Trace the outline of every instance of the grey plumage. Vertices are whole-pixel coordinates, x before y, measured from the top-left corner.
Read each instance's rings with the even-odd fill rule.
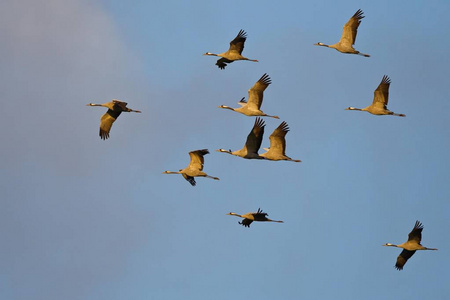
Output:
[[[265,125],[264,120],[258,117],[255,120],[254,126],[247,137],[246,143],[242,149],[234,151],[229,150],[221,149],[215,151],[226,153],[248,159],[264,159],[258,153],[261,145],[264,133],[264,129]]]
[[[167,171],[163,172],[163,174],[180,174],[193,186],[197,185],[194,177],[205,177],[210,178],[215,180],[219,180],[219,178],[207,175],[203,170],[204,162],[204,155],[209,154],[209,151],[206,149],[200,149],[202,150],[197,150],[189,152],[190,157],[190,161],[189,165],[185,168],[181,169],[177,172]]]
[[[127,107],[127,103],[116,99],[114,99],[110,102],[99,104],[90,103],[86,106],[100,106],[108,108],[107,112],[101,117],[99,136],[104,140],[108,139],[110,130],[112,125],[122,112],[132,112],[141,113],[141,111],[131,109]]]
[[[204,55],[216,56],[221,57],[216,63],[216,64],[220,69],[224,69],[230,63],[237,60],[246,60],[256,62],[259,60],[250,59],[243,56],[242,57],[242,53],[247,36],[245,31],[241,29],[238,34],[230,43],[229,49],[226,52],[218,54],[207,52]]]
[[[245,227],[250,227],[250,225],[253,221],[264,222],[272,222],[285,223],[282,221],[272,220],[268,218],[267,219],[268,214],[263,212],[259,207],[257,211],[257,212],[248,213],[243,215],[241,215],[231,212],[226,215],[231,215],[243,218],[244,219],[240,222],[237,223],[241,224]]]
[[[353,46],[355,42],[357,34],[357,31],[362,19],[364,18],[362,9],[358,9],[358,10],[349,20],[344,26],[340,41],[337,43],[332,45],[328,45],[320,42],[313,45],[328,47],[335,49],[341,53],[352,54],[356,54],[361,55],[367,57],[371,56],[368,54],[360,53],[359,51],[355,50]]]
[[[417,250],[439,250],[435,248],[431,248],[423,247],[421,244],[422,233],[423,227],[422,223],[420,221],[416,221],[414,227],[410,233],[408,234],[408,238],[407,242],[397,245],[389,243],[384,244],[383,246],[389,246],[402,248],[404,249],[397,258],[395,266],[396,270],[402,270],[408,259],[412,257]]]
[[[249,116],[261,116],[270,117],[278,119],[280,118],[277,116],[273,116],[265,114],[264,112],[260,110],[263,100],[263,94],[266,88],[271,84],[271,80],[269,76],[265,72],[261,77],[253,86],[253,87],[248,90],[248,101],[245,101],[245,97],[241,99],[238,104],[242,106],[238,108],[234,108],[224,105],[218,106],[220,108],[228,109]]]
[[[405,114],[398,114],[391,111],[387,109],[387,105],[389,100],[389,89],[391,81],[387,75],[384,75],[381,82],[377,88],[374,92],[374,96],[373,101],[371,105],[362,109],[351,107],[346,108],[346,110],[366,111],[372,114],[377,115],[392,115],[396,116],[405,117]]]
[[[285,136],[289,132],[289,128],[287,123],[284,120],[273,132],[269,137],[270,143],[270,148],[264,148],[267,152],[260,155],[266,159],[275,161],[282,160],[297,162],[301,162],[301,160],[296,160],[292,159],[285,154],[286,144]]]

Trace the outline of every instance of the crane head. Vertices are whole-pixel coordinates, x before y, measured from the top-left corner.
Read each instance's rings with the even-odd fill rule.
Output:
[[[215,150],[218,152],[222,152],[231,154],[232,150],[231,149],[227,150],[223,149],[219,149]]]

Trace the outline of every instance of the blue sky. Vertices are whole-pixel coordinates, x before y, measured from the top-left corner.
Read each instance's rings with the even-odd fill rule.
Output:
[[[450,66],[448,61],[450,4],[444,1],[367,1],[261,2],[169,1],[21,1],[7,0],[0,3],[1,65],[0,90],[2,94],[0,190],[0,299],[229,299],[237,297],[272,299],[446,299],[450,293],[448,252],[449,170],[448,82]],[[216,107],[222,104],[234,106],[265,72],[273,79],[264,96],[263,112],[280,116],[280,120],[267,118],[263,147],[269,147],[269,134],[283,121],[288,122],[287,154],[303,163],[246,160],[213,151],[220,148],[241,149],[255,119]],[[372,56],[368,59],[312,45],[318,42],[332,44],[339,40],[343,25],[359,7],[365,12],[354,48]],[[440,251],[415,253],[400,273],[393,268],[400,249],[381,247],[383,243],[403,243],[417,219],[424,224],[422,244]],[[98,137],[99,120],[105,109],[85,106],[89,102],[106,102],[115,98],[128,102],[130,108],[142,110],[143,114],[122,114],[112,128],[109,141]],[[391,77],[389,109],[408,117],[379,116],[344,110],[347,106],[364,107],[371,103],[374,91],[385,74]],[[222,180],[198,179],[194,188],[180,176],[160,174],[165,170],[178,170],[188,165],[190,150],[208,148],[204,171]],[[203,56],[203,52],[223,53],[241,28],[249,33],[243,54],[260,62],[236,62],[221,71],[215,65],[216,58]],[[225,214],[231,211],[238,213],[256,211],[259,207],[284,224],[255,222],[249,229],[239,226],[237,218]]]

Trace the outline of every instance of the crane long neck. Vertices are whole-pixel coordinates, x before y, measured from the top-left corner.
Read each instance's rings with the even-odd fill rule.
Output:
[[[226,153],[231,154],[232,154],[231,148],[230,150],[223,149],[219,149],[215,151]]]
[[[163,173],[168,174],[181,174],[181,172],[179,171],[166,171]]]
[[[230,107],[225,105],[221,105],[220,107],[219,105],[219,108],[228,109],[234,111],[235,111],[235,108]]]
[[[362,109],[353,107],[349,107],[349,108],[346,109],[349,110],[354,110],[359,111],[363,111],[366,109]]]
[[[241,215],[234,213],[229,213],[229,215],[235,216],[243,218],[242,215]]]

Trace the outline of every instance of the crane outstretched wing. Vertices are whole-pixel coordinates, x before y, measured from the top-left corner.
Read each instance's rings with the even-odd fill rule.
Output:
[[[348,22],[344,25],[342,35],[340,41],[341,44],[346,44],[346,45],[351,47],[355,42],[357,34],[357,30],[360,24],[362,19],[364,18],[362,9],[358,9],[358,11],[350,18]]]
[[[408,235],[408,241],[410,241],[415,240],[420,246],[421,241],[423,226],[421,222],[417,220],[413,229],[412,230]]]
[[[187,175],[183,173],[182,174],[182,175],[186,180],[187,181],[193,186],[197,185],[196,184],[195,178],[191,176]]]
[[[225,58],[221,58],[217,60],[216,65],[221,69],[225,69],[225,68],[227,65],[227,63],[231,63],[234,61],[231,61]]]
[[[263,94],[266,88],[271,84],[271,80],[269,76],[265,73],[254,85],[253,87],[249,89],[248,94],[248,100],[247,107],[252,110],[259,110],[262,104],[263,100]]]
[[[112,126],[112,125],[121,113],[121,111],[117,111],[109,109],[108,110],[105,114],[103,114],[101,118],[99,135],[101,139],[105,140],[109,138],[109,133]]]
[[[258,153],[259,150],[261,145],[264,133],[265,121],[261,118],[257,117],[255,120],[254,126],[248,136],[245,144],[245,148],[246,148],[248,153]]]
[[[289,132],[289,128],[287,123],[284,120],[273,132],[270,136],[269,138],[270,142],[270,146],[269,151],[270,152],[276,153],[285,156],[286,143],[285,138],[286,134]]]
[[[389,77],[385,74],[382,79],[382,80],[377,88],[374,92],[374,97],[373,102],[372,104],[376,106],[380,106],[385,109],[388,103],[389,95],[389,89],[391,81]]]
[[[246,40],[247,36],[245,35],[247,35],[245,31],[241,29],[238,34],[230,43],[229,52],[236,52],[240,54],[241,54],[244,48],[244,44]]]
[[[396,261],[395,268],[398,270],[402,270],[408,259],[411,258],[416,251],[412,251],[406,250],[404,249],[397,258],[397,263]]]
[[[127,111],[127,105],[128,103],[115,99],[112,100],[112,101],[114,104],[114,106],[118,106],[121,110],[126,111]]]
[[[250,224],[254,221],[249,219],[244,218],[242,221],[238,222],[240,224],[244,226],[245,227],[250,227]]]
[[[202,150],[197,150],[189,152],[190,157],[191,159],[189,164],[189,168],[201,171],[203,170],[204,160],[204,155],[209,154],[209,151],[206,149],[200,149]]]

